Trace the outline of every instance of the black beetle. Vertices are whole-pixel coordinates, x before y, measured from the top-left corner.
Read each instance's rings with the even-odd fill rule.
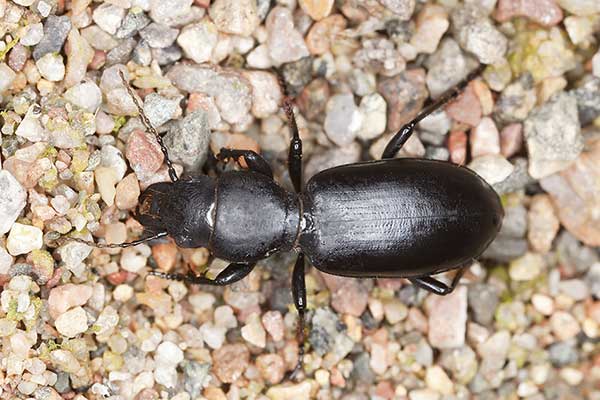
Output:
[[[301,167],[302,147],[291,103],[287,99],[284,104],[292,135],[288,161],[290,176],[296,193],[285,190],[274,181],[270,166],[261,156],[250,150],[221,149],[217,160],[245,158],[247,170],[225,172],[215,179],[206,176],[178,179],[163,142],[144,114],[136,97],[122,74],[123,81],[135,102],[146,128],[155,135],[165,156],[172,182],[151,184],[142,194],[136,217],[141,224],[156,235],[138,241],[99,247],[127,247],[168,235],[181,247],[206,247],[217,257],[232,262],[213,279],[202,276],[149,272],[154,275],[196,284],[224,285],[239,281],[251,272],[256,262],[278,251],[299,251],[292,277],[293,300],[299,313],[298,336],[301,350],[298,365],[302,363],[306,298],[304,275],[304,254],[317,269],[330,274],[360,278],[375,277],[406,278],[423,289],[442,295],[452,292],[466,268],[483,252],[499,231],[503,217],[503,209],[497,193],[477,174],[465,167],[446,162],[409,158],[393,158],[410,136],[419,121],[458,95],[463,88],[483,70],[481,66],[426,108],[391,139],[380,160],[340,166],[323,171],[313,176],[302,191]],[[452,269],[459,269],[451,284],[447,285],[431,276]]]

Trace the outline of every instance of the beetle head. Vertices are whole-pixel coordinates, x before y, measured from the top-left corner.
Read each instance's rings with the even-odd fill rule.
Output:
[[[141,195],[139,199],[139,204],[136,213],[136,218],[147,230],[155,232],[163,232],[167,230],[164,223],[162,213],[164,213],[165,201],[169,196],[172,187],[171,183],[160,182],[150,185]]]

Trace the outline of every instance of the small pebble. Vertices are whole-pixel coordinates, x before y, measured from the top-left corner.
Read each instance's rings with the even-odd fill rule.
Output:
[[[240,378],[249,365],[249,359],[250,355],[248,350],[244,344],[233,344],[231,345],[226,345],[217,350],[214,351],[212,355],[213,363],[213,371],[220,380],[225,383],[231,383]]]
[[[92,286],[80,284],[79,285],[68,283],[54,288],[50,292],[48,298],[48,304],[50,315],[55,319],[62,314],[71,308],[77,306],[82,306],[89,300],[92,295]]]
[[[309,55],[309,53],[301,34],[294,28],[294,23],[291,12],[286,8],[278,6],[272,9],[267,18],[266,25],[268,33],[267,45],[268,49],[268,54],[275,65],[296,61]]]
[[[131,133],[127,141],[126,152],[126,157],[139,180],[144,180],[159,169],[163,162],[164,156],[158,144],[152,134],[137,130]]]
[[[564,311],[556,311],[550,318],[550,325],[554,334],[559,340],[564,341],[570,339],[574,337],[580,332],[581,328],[579,324],[575,318],[570,314]]]
[[[19,182],[11,173],[6,170],[0,170],[0,234],[3,234],[9,231],[25,206],[26,205],[27,193]]]
[[[514,171],[514,166],[502,156],[497,154],[489,154],[473,159],[468,165],[468,167],[477,173],[491,185],[499,183],[505,180]]]
[[[470,135],[471,151],[471,155],[473,158],[489,154],[500,154],[500,139],[498,130],[493,120],[488,117],[484,117],[472,131]]]
[[[283,339],[284,335],[284,328],[283,319],[279,311],[269,311],[264,313],[262,317],[262,323],[266,331],[267,331],[274,341],[279,341]]]
[[[335,0],[300,0],[299,5],[312,19],[317,21],[321,20],[329,15],[332,9]]]
[[[452,381],[441,367],[437,366],[434,366],[427,369],[425,377],[425,381],[428,387],[444,395],[451,395],[454,391],[454,385]]]
[[[266,344],[266,333],[260,321],[260,317],[256,314],[252,314],[247,320],[246,324],[241,330],[241,334],[244,339],[251,344],[258,347],[264,348]]]
[[[181,32],[178,37],[177,42],[183,50],[186,57],[191,59],[197,63],[202,63],[210,60],[213,50],[217,44],[218,40],[218,32],[215,25],[207,19],[204,19],[196,24],[187,25]]]
[[[551,315],[554,311],[554,302],[552,298],[548,296],[541,294],[534,294],[532,297],[532,303],[536,310],[542,314],[547,316]]]
[[[464,286],[460,286],[451,294],[444,297],[428,297],[427,304],[429,312],[429,330],[428,335],[429,341],[432,346],[440,349],[463,346],[465,339],[467,315],[467,288]]]
[[[256,1],[248,0],[215,0],[211,5],[209,12],[210,17],[220,31],[222,32],[244,36],[250,36],[259,24]]]
[[[38,59],[36,65],[41,75],[45,78],[50,81],[59,81],[63,79],[65,75],[65,67],[62,55],[53,53],[49,53]]]
[[[82,307],[78,306],[58,316],[55,321],[55,326],[58,332],[64,336],[71,338],[76,336],[81,333],[85,332],[88,328],[87,322],[88,318],[86,312]]]
[[[11,256],[15,256],[28,253],[33,250],[42,248],[43,242],[42,238],[43,232],[38,228],[34,226],[17,223],[14,223],[8,235],[6,247]]]
[[[575,98],[565,93],[559,93],[548,102],[534,110],[524,123],[524,133],[530,158],[529,163],[529,174],[534,178],[543,178],[568,167],[577,157],[583,149],[583,140],[579,123]]]
[[[510,263],[509,272],[511,278],[516,281],[529,281],[535,279],[542,271],[545,265],[543,258],[540,254],[532,253],[528,253],[523,256],[515,260]]]

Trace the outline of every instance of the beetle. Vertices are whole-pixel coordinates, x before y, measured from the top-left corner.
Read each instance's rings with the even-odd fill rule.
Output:
[[[406,278],[419,287],[439,295],[451,293],[472,261],[482,253],[495,237],[500,229],[504,213],[498,196],[492,187],[470,169],[447,162],[412,158],[394,158],[413,132],[418,122],[454,98],[484,69],[482,65],[425,108],[411,121],[400,129],[386,146],[381,159],[335,167],[317,173],[302,187],[302,145],[290,98],[286,98],[283,107],[288,119],[291,135],[288,163],[289,173],[295,192],[287,191],[274,181],[271,167],[260,155],[250,150],[221,149],[216,158],[221,161],[245,159],[247,169],[223,172],[217,179],[205,175],[179,179],[162,140],[145,115],[139,102],[122,73],[121,78],[137,107],[145,127],[155,135],[165,157],[171,182],[153,183],[140,196],[135,218],[155,235],[129,243],[101,245],[99,247],[126,247],[169,235],[179,247],[206,247],[216,257],[229,261],[229,265],[214,278],[150,271],[152,275],[193,284],[226,285],[240,280],[249,274],[258,261],[280,251],[298,251],[292,275],[292,295],[299,317],[297,335],[300,348],[297,370],[302,364],[306,302],[305,273],[305,257],[319,270],[329,274],[359,278]],[[458,271],[448,286],[431,276],[454,269]]]

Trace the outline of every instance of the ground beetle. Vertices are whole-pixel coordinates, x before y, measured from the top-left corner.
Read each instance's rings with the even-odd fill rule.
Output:
[[[161,138],[143,112],[138,100],[122,74],[123,83],[134,100],[146,128],[155,135],[164,154],[172,182],[151,184],[140,196],[136,217],[140,223],[155,235],[137,241],[98,247],[126,247],[169,235],[179,247],[206,247],[214,256],[232,262],[213,279],[203,276],[149,272],[154,275],[195,284],[226,285],[240,280],[251,272],[256,262],[276,252],[295,250],[298,254],[292,277],[293,298],[299,314],[298,333],[300,352],[297,370],[302,365],[306,300],[305,277],[305,255],[316,268],[329,274],[362,278],[372,277],[407,278],[414,284],[435,294],[444,295],[452,292],[473,259],[481,254],[498,233],[503,217],[503,210],[498,196],[491,186],[470,169],[447,162],[410,158],[394,158],[413,132],[417,123],[456,96],[483,70],[483,65],[425,108],[393,137],[386,147],[381,160],[338,166],[318,173],[302,188],[302,146],[290,99],[283,102],[292,136],[288,160],[289,172],[296,193],[285,190],[275,182],[269,164],[254,151],[222,149],[216,158],[220,161],[245,159],[248,169],[224,172],[215,179],[205,176],[179,179],[171,162]],[[449,286],[431,276],[452,269],[458,270]]]

